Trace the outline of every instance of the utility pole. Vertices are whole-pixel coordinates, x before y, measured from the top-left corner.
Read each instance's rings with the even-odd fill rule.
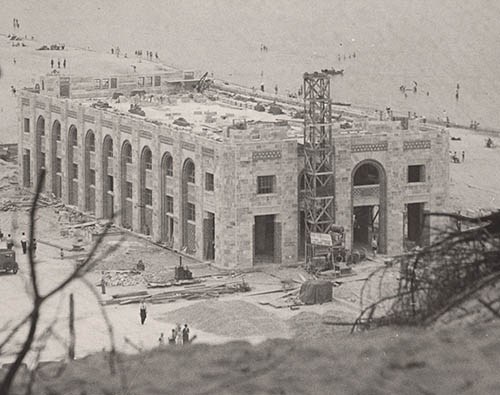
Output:
[[[76,340],[74,324],[74,300],[73,293],[71,293],[69,297],[69,333],[70,337],[68,355],[70,360],[73,360],[75,357],[75,342]]]

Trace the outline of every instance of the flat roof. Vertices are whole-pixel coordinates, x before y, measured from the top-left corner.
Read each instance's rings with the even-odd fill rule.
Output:
[[[125,115],[148,122],[159,122],[167,126],[183,128],[216,140],[222,141],[221,133],[225,128],[239,122],[256,123],[271,123],[287,121],[292,129],[291,135],[295,136],[298,132],[296,123],[300,123],[300,133],[302,133],[302,120],[294,120],[291,114],[284,109],[284,114],[276,115],[266,112],[257,111],[253,108],[257,103],[249,102],[247,107],[241,107],[233,105],[222,100],[210,100],[206,96],[196,95],[191,98],[189,94],[172,96],[164,94],[157,94],[147,93],[141,101],[137,95],[130,97],[121,95],[118,99],[72,99],[72,101],[89,107],[99,102],[107,102],[111,108],[103,110]],[[129,112],[130,106],[135,104],[139,105],[145,116],[140,115]],[[173,122],[182,117],[189,125],[183,126]]]

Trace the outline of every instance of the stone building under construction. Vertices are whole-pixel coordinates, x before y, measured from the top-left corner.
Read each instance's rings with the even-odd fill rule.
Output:
[[[213,260],[217,266],[232,268],[247,268],[259,263],[293,264],[304,259],[305,246],[303,121],[285,114],[277,115],[254,110],[255,100],[221,90],[202,95],[193,89],[199,78],[197,74],[178,71],[154,75],[107,75],[83,78],[54,75],[42,77],[35,92],[23,89],[19,94],[19,160],[23,186],[30,189],[36,186],[40,167],[46,169],[44,192],[99,218],[113,218],[116,225],[147,235],[173,249],[187,253],[200,260]],[[335,122],[333,132],[335,183],[335,222],[345,228],[345,243],[348,248],[369,244],[373,234],[377,236],[381,253],[401,254],[407,241],[419,244],[428,242],[433,224],[424,221],[424,212],[445,210],[448,191],[449,167],[448,132],[416,121],[407,122],[369,120],[365,118],[353,118],[349,130]],[[129,108],[139,102],[146,116],[129,113]]]

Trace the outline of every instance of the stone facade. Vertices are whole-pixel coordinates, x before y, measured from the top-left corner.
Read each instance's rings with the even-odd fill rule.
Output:
[[[245,127],[226,127],[217,139],[185,128],[149,121],[121,113],[92,108],[72,100],[22,91],[19,96],[19,161],[24,187],[35,188],[40,167],[46,168],[45,192],[54,194],[67,204],[73,202],[80,210],[93,213],[98,218],[114,216],[115,224],[146,234],[175,250],[182,250],[200,260],[213,259],[216,265],[229,268],[248,268],[260,262],[256,258],[257,244],[262,243],[264,252],[271,252],[273,263],[287,265],[298,262],[301,238],[300,211],[303,207],[303,194],[299,189],[300,175],[303,169],[303,156],[300,139],[286,122],[248,122]],[[410,130],[403,130],[397,122],[378,122],[364,131],[358,130],[347,133],[340,129],[334,131],[336,222],[346,228],[346,245],[350,246],[353,239],[353,205],[381,204],[380,222],[386,224],[380,241],[382,249],[391,254],[400,253],[403,248],[404,206],[409,203],[423,203],[426,210],[435,211],[444,210],[448,193],[448,132],[411,124]],[[363,163],[373,163],[380,171],[383,181],[378,187],[353,187],[353,172]],[[425,181],[407,183],[408,165],[425,165]],[[262,176],[273,180],[272,188],[266,193],[259,193],[259,180]],[[272,251],[255,229],[265,229],[273,243]],[[209,185],[213,174],[213,191]],[[194,163],[194,175],[189,173]],[[271,220],[271,225],[261,225]]]

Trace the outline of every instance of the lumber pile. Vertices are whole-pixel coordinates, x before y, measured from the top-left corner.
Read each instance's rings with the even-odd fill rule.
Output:
[[[103,301],[102,304],[107,305],[118,304],[122,305],[141,302],[143,300],[156,304],[174,302],[179,299],[190,300],[216,298],[225,294],[233,294],[239,292],[247,292],[251,289],[245,281],[231,282],[207,285],[198,283],[185,285],[181,288],[176,288],[175,290],[167,291],[151,294],[147,291],[143,291],[132,293],[113,295],[112,299]]]

